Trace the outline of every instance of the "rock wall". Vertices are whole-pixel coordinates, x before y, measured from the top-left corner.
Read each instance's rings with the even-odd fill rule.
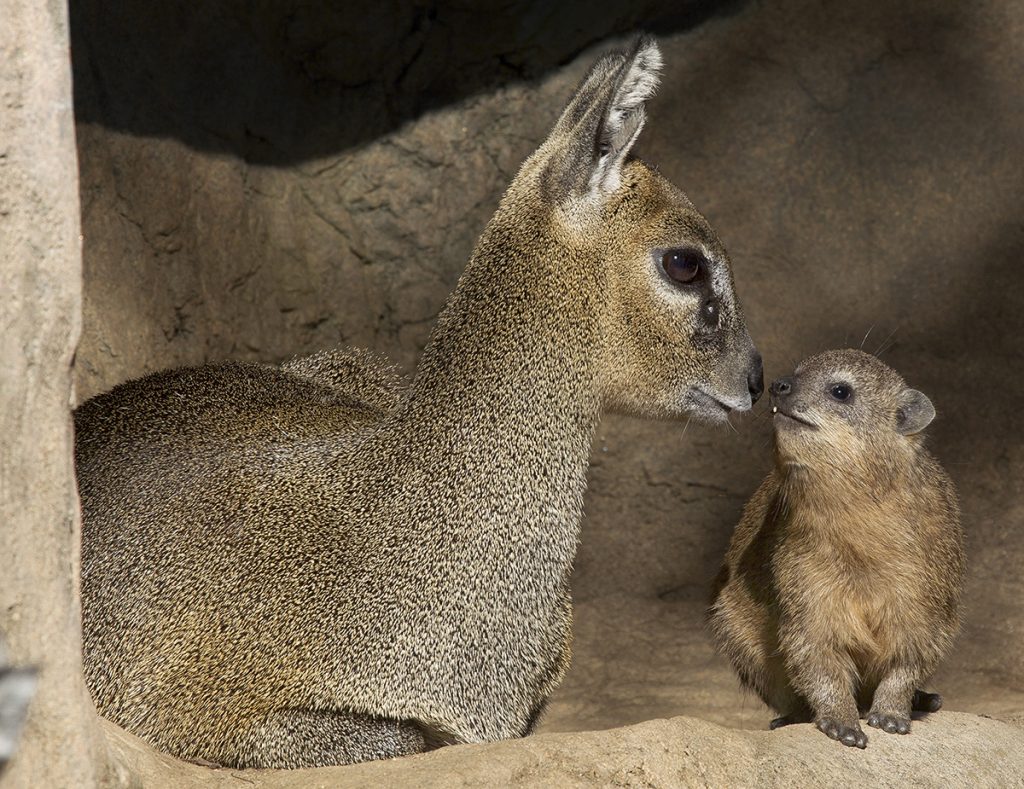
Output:
[[[59,4],[12,0],[4,4],[0,41],[0,355],[0,666],[35,667],[39,678],[15,755],[2,771],[5,786],[91,787],[101,777],[105,752],[81,675],[81,647],[77,592],[78,512],[72,463],[71,406],[73,402],[71,367],[80,327],[81,253],[66,9]],[[5,758],[14,717],[5,696],[2,715]]]
[[[314,16],[300,7],[170,4],[75,2],[71,4],[85,261],[84,329],[74,369],[80,399],[153,369],[225,358],[277,360],[341,343],[374,347],[412,370],[437,314],[518,163],[539,143],[606,36],[652,21],[661,34],[667,69],[638,152],[684,189],[717,228],[732,256],[738,289],[770,377],[788,373],[800,358],[831,346],[887,347],[883,357],[932,398],[939,411],[930,442],[960,487],[971,567],[964,635],[936,681],[951,708],[1008,716],[1024,713],[1024,504],[1024,427],[1016,378],[1023,370],[1024,288],[1018,271],[1023,250],[1024,8],[1011,0],[875,2],[692,3],[666,18],[668,5],[546,13],[547,4],[496,4],[473,16],[469,5],[377,4],[391,22]],[[702,606],[740,508],[769,466],[769,428],[763,407],[728,431],[607,418],[597,440],[574,588],[578,606],[574,666],[544,725],[549,730],[600,728],[684,713],[735,726],[765,726],[769,713],[743,694],[701,631]]]
[[[513,173],[544,136],[592,57],[573,60],[578,51],[610,34],[653,21],[655,28],[691,27],[728,5],[704,0],[546,4],[524,0],[476,3],[350,2],[325,9],[302,4],[230,2],[211,7],[179,0],[168,3],[75,1],[71,4],[83,219],[87,231],[85,324],[78,369],[79,396],[85,398],[143,371],[219,358],[278,359],[342,343],[378,347],[413,369],[438,311]]]

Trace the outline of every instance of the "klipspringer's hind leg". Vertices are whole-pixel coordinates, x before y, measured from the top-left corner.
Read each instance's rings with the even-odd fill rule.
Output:
[[[911,704],[911,708],[912,712],[923,712],[927,713],[936,712],[942,708],[943,702],[943,697],[938,693],[931,693],[915,688]]]
[[[524,728],[522,736],[527,736],[532,735],[535,731],[548,706],[548,701],[546,698],[535,706],[531,713],[528,721]]]
[[[769,729],[774,730],[788,725],[811,722],[814,718],[813,712],[807,704],[792,688],[787,681],[784,686],[780,687],[773,692],[770,697],[764,699],[768,705],[781,714],[769,722]]]
[[[300,709],[287,709],[274,712],[252,729],[239,750],[238,767],[269,768],[298,768],[337,765],[390,758],[422,752],[429,749],[421,729],[411,721],[400,721],[344,711],[316,711]]]

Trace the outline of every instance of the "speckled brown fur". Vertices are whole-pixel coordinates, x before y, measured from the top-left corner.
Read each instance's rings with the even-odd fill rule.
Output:
[[[780,714],[773,726],[813,719],[824,732],[848,745],[864,747],[867,740],[857,721],[866,710],[869,724],[890,732],[908,733],[912,708],[929,712],[939,708],[940,697],[914,690],[931,675],[957,633],[964,564],[958,506],[953,483],[923,445],[921,431],[935,414],[929,401],[879,360],[861,351],[830,351],[804,361],[793,376],[772,384],[776,434],[776,466],[745,507],[715,586],[709,624],[719,649],[729,658],[743,682]],[[831,393],[838,383],[853,392],[844,402]]]
[[[75,414],[77,468],[84,516],[82,588],[86,677],[101,714],[178,756],[237,766],[294,767],[340,763],[412,753],[440,744],[517,737],[529,732],[569,662],[571,613],[568,579],[576,550],[591,440],[603,408],[616,408],[663,419],[695,414],[722,421],[728,406],[747,409],[760,364],[743,323],[724,250],[707,223],[680,192],[628,152],[643,122],[643,101],[654,89],[660,57],[654,42],[642,41],[630,51],[605,56],[591,71],[549,137],[512,182],[436,326],[411,385],[362,352],[333,351],[283,365],[223,364],[158,373],[120,386],[85,403]],[[695,286],[676,288],[658,268],[658,248],[700,249],[707,262]]]

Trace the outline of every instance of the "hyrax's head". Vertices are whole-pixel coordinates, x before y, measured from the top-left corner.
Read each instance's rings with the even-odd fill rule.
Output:
[[[880,467],[891,467],[919,445],[920,434],[935,416],[934,406],[924,394],[907,386],[901,376],[874,356],[858,350],[835,350],[822,353],[802,361],[793,374],[774,381],[770,388],[778,457],[781,463],[812,469],[833,470],[844,474],[869,473]]]
[[[559,266],[572,267],[574,279],[599,292],[596,299],[586,296],[589,309],[600,312],[601,348],[592,349],[600,359],[600,383],[606,407],[656,417],[696,416],[722,422],[731,410],[748,410],[763,392],[762,361],[748,334],[734,289],[728,256],[712,228],[681,191],[629,153],[645,122],[645,103],[657,87],[662,56],[653,40],[641,37],[631,49],[603,56],[585,77],[545,143],[524,166],[506,198],[538,201],[550,218],[548,225]]]

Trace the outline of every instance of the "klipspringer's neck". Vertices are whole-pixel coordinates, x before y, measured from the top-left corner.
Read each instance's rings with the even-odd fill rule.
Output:
[[[593,435],[601,415],[598,368],[602,342],[600,317],[603,289],[598,261],[587,267],[557,243],[538,220],[534,225],[515,215],[502,223],[500,214],[487,230],[433,332],[401,416],[406,433],[426,452],[442,459],[455,485],[463,485],[481,500],[481,505],[544,528],[547,520],[569,520],[575,540]]]

